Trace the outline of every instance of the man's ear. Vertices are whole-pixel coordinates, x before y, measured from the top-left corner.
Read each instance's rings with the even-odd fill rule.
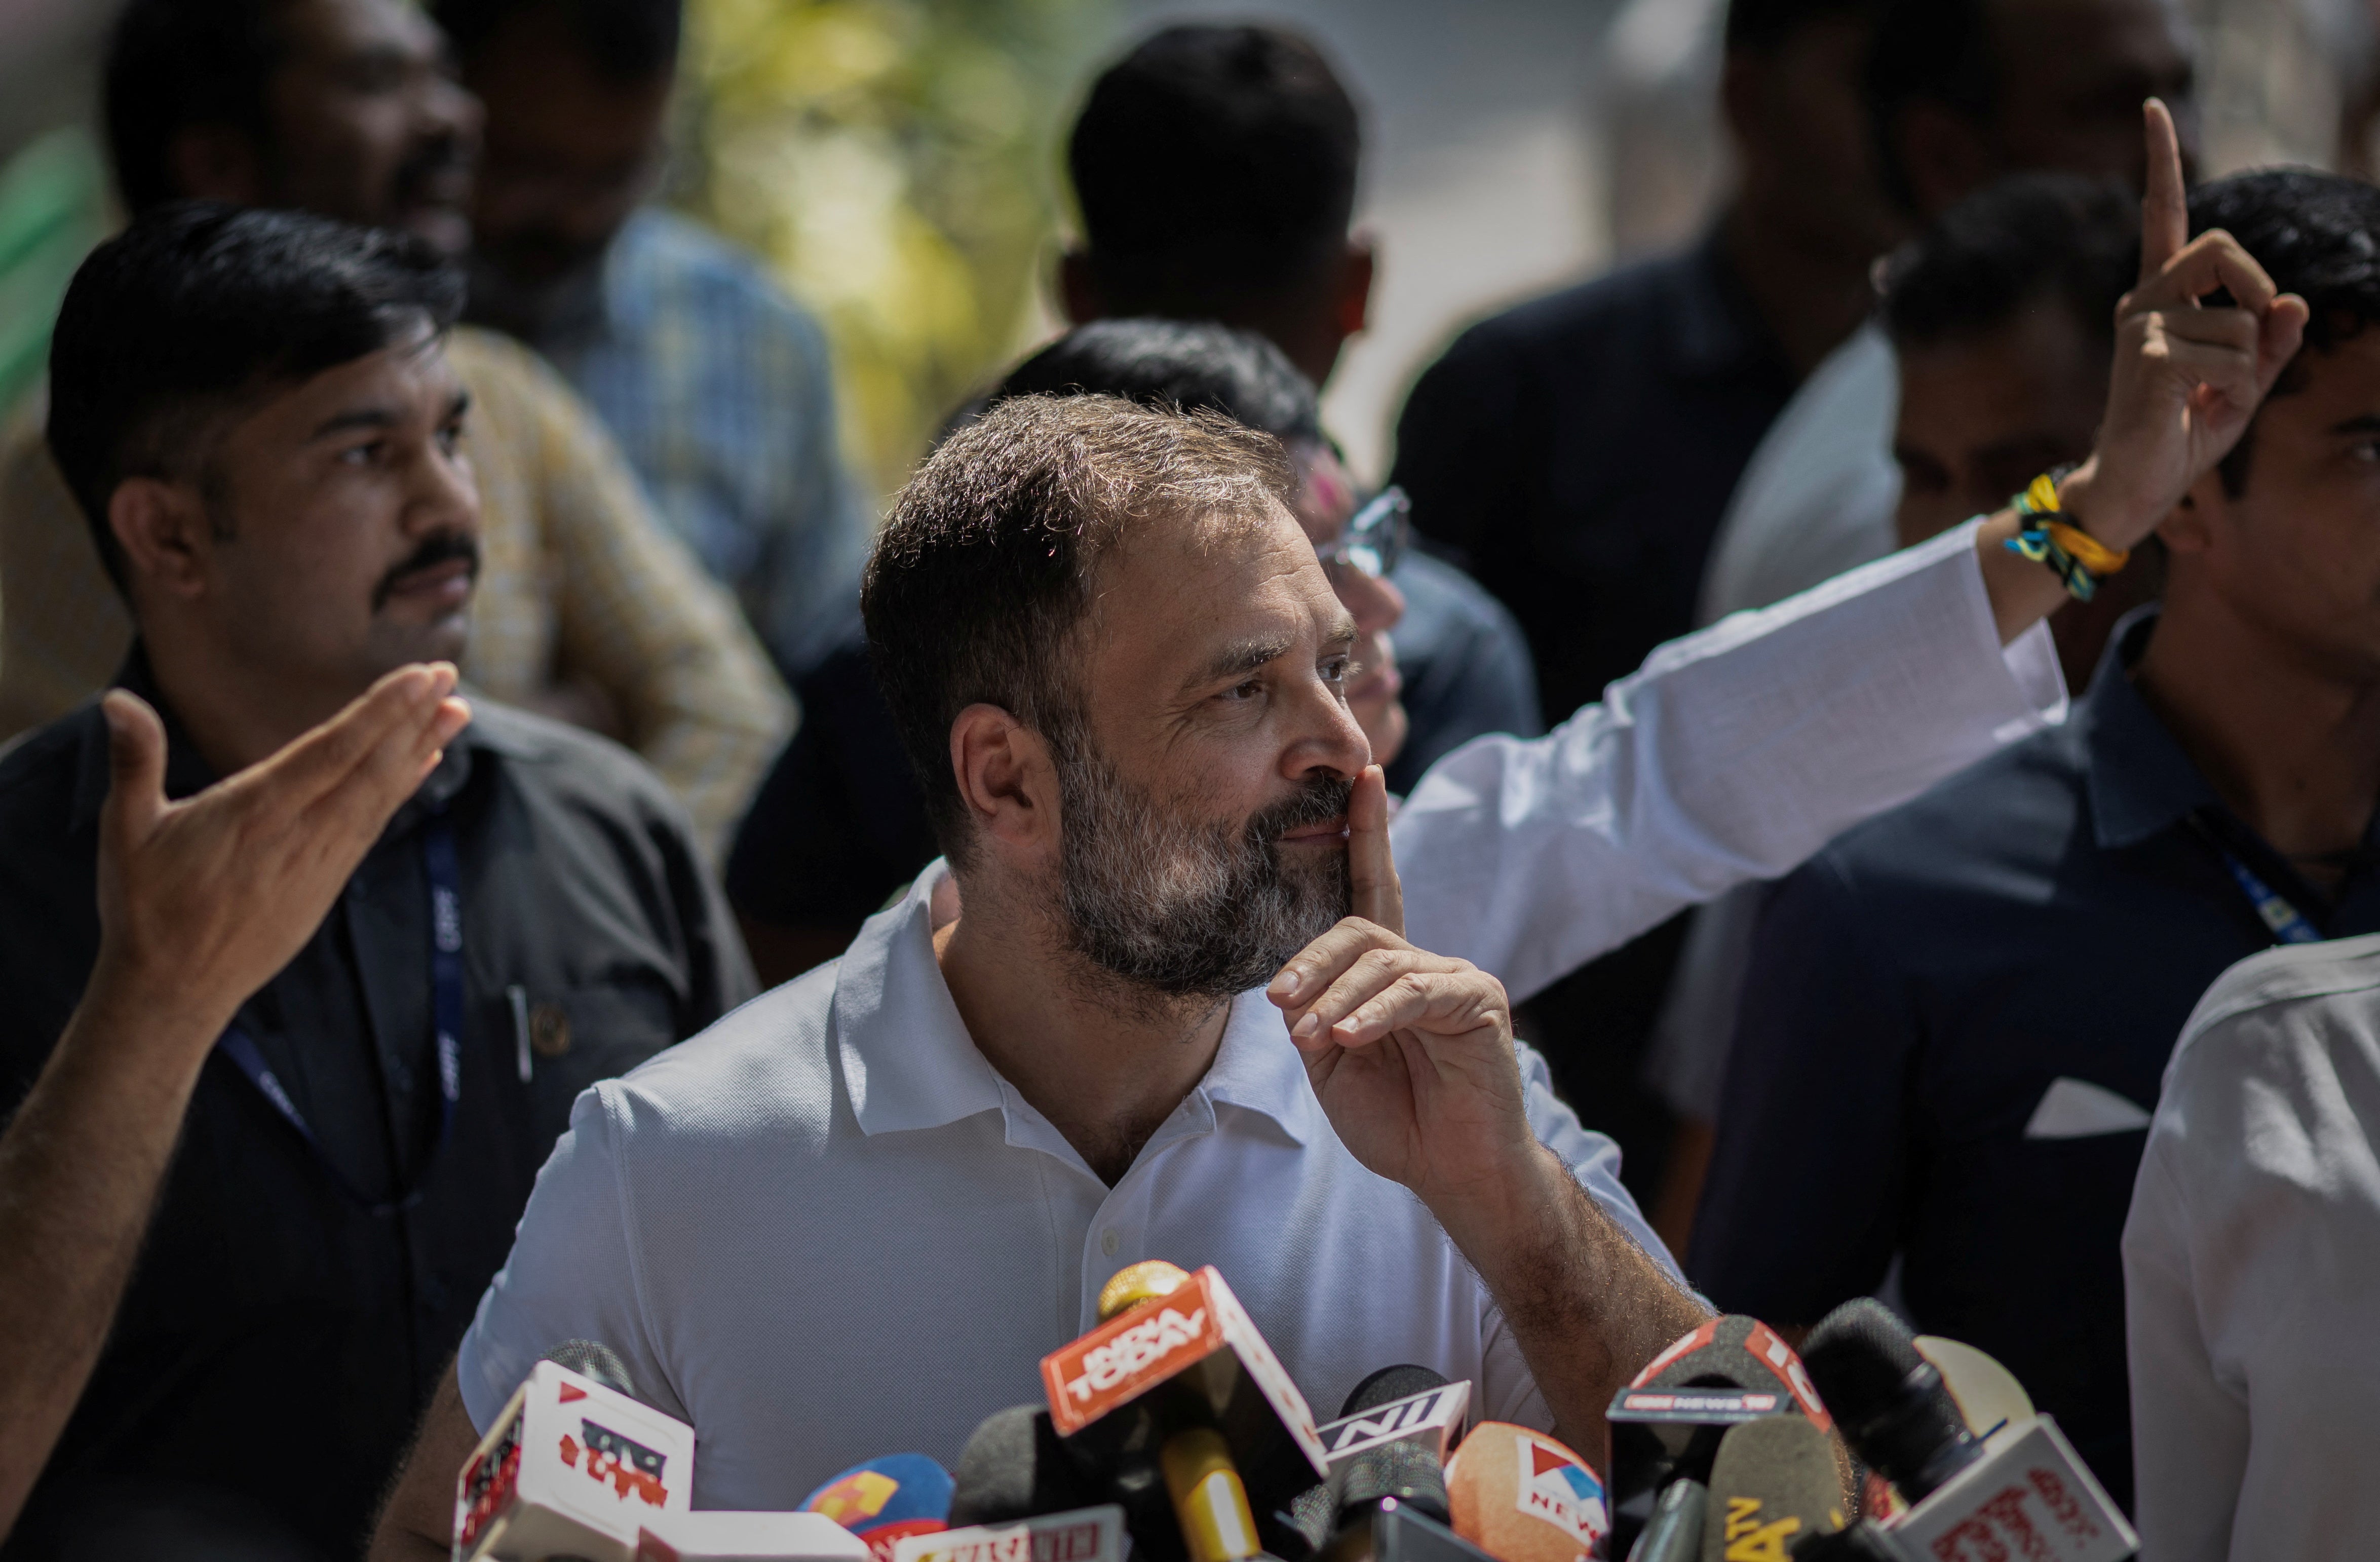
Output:
[[[1104,317],[1105,311],[1089,254],[1081,247],[1069,247],[1059,258],[1057,280],[1061,309],[1071,324],[1080,325]]]
[[[1377,250],[1369,235],[1358,235],[1349,239],[1341,263],[1333,307],[1335,326],[1342,338],[1352,336],[1366,329],[1368,318],[1368,303],[1375,281],[1377,266]]]
[[[225,124],[200,124],[183,127],[169,140],[165,155],[166,170],[181,196],[219,201],[241,207],[266,204],[262,165],[253,136],[243,130]]]
[[[1002,708],[985,702],[966,706],[953,722],[950,738],[951,761],[960,793],[974,828],[998,849],[1028,853],[1055,851],[1060,828],[1058,771],[1046,740]]]
[[[1903,105],[1891,130],[1894,152],[1922,218],[1930,220],[1990,181],[1998,172],[1998,158],[1983,127],[1948,104],[1918,99]]]
[[[119,482],[109,498],[107,524],[125,558],[128,580],[144,582],[147,588],[188,600],[204,590],[207,562],[216,532],[204,503],[190,484],[147,477],[130,477]]]

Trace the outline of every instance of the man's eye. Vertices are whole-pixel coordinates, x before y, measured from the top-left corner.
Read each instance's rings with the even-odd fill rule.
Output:
[[[382,442],[377,440],[342,449],[338,458],[343,464],[353,466],[368,465],[377,459],[382,449]]]
[[[465,433],[463,425],[456,423],[441,430],[438,437],[442,451],[450,456],[455,454],[463,443]]]
[[[1353,658],[1349,656],[1341,656],[1326,661],[1321,669],[1321,674],[1325,681],[1335,686],[1345,683],[1354,674],[1354,669]]]
[[[2380,441],[2362,441],[2355,444],[2351,448],[2351,455],[2355,460],[2366,463],[2380,463]]]
[[[1227,701],[1237,702],[1257,699],[1261,693],[1263,689],[1262,679],[1251,678],[1224,691],[1221,697]]]

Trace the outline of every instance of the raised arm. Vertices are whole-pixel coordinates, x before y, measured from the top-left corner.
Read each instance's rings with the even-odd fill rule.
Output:
[[[1425,947],[1475,962],[1522,998],[1675,913],[1748,879],[1781,877],[1844,827],[1898,804],[2062,712],[2064,692],[2041,620],[2069,598],[2056,573],[2006,547],[2023,523],[2011,507],[1756,613],[1739,615],[1653,652],[1644,666],[1542,739],[1483,738],[1439,762],[1415,787],[1393,825],[1398,859],[1411,894],[1410,934]],[[2225,234],[2186,241],[2186,211],[2169,118],[2153,103],[2145,112],[2153,155],[2142,284],[2121,304],[2117,360],[2096,454],[2060,483],[2061,504],[2085,532],[2114,550],[2135,546],[2231,446],[2298,344],[2306,314]],[[2235,307],[2202,308],[2197,299],[2228,288]]]
[[[11,1344],[0,1356],[0,1539],[12,1526],[95,1366],[127,1283],[201,1066],[239,1007],[304,947],[366,851],[468,721],[450,666],[413,666],[389,675],[338,716],[272,758],[179,803],[164,799],[165,735],[154,712],[121,689],[104,697],[114,775],[102,818],[98,876],[101,948],[85,995],[0,1143],[0,1332]]]

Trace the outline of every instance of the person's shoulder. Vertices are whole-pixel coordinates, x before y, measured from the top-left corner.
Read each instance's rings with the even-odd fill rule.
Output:
[[[836,1106],[832,1019],[840,960],[832,961],[747,1002],[690,1039],[664,1050],[626,1075],[598,1085],[615,1153],[647,1171],[738,1179],[750,1172],[754,1157],[813,1159],[834,1131]]]
[[[2186,1023],[2167,1072],[2168,1093],[2207,1075],[2228,1079],[2287,1056],[2342,1047],[2360,1051],[2380,1064],[2380,934],[2305,945],[2277,946],[2233,964],[2208,987]]]
[[[498,755],[512,784],[565,799],[580,808],[622,818],[662,819],[683,825],[684,812],[659,775],[642,758],[618,742],[577,726],[471,693],[473,743]]]
[[[1999,860],[2036,847],[2054,849],[2085,801],[2086,775],[2075,731],[2060,726],[2046,727],[2006,745],[1907,801],[1848,828],[1812,860],[1858,891],[1912,890],[1929,893],[1969,883],[1979,857]]]
[[[1645,324],[1646,311],[1668,303],[1679,294],[1694,262],[1692,250],[1656,255],[1628,263],[1601,275],[1516,304],[1477,322],[1463,334],[1465,340],[1517,351],[1551,354],[1567,353],[1620,331]]]
[[[0,742],[0,842],[16,837],[25,829],[55,834],[67,816],[79,775],[95,739],[103,737],[103,720],[95,699],[52,722]]]
[[[750,325],[799,336],[805,342],[822,337],[816,321],[754,255],[688,217],[660,208],[648,208],[636,214],[623,234],[632,272],[642,286],[696,297],[709,306],[731,311]]]

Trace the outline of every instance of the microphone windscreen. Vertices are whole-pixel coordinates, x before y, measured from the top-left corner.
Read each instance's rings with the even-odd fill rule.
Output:
[[[1700,1562],[1709,1493],[1704,1483],[1690,1478],[1679,1478],[1664,1488],[1656,1503],[1652,1516],[1629,1554],[1627,1562]]]
[[[1813,1534],[1829,1534],[1845,1527],[1841,1489],[1831,1439],[1810,1422],[1797,1417],[1773,1417],[1732,1427],[1722,1439],[1713,1467],[1700,1555],[1703,1562],[1730,1562],[1755,1558],[1784,1560],[1795,1541]]]
[[[1824,1429],[1829,1428],[1828,1408],[1813,1386],[1801,1358],[1780,1336],[1755,1318],[1739,1313],[1711,1318],[1657,1355],[1632,1381],[1631,1388],[1732,1385],[1745,1390],[1781,1391],[1791,1395],[1803,1414]]]
[[[1980,1453],[1938,1370],[1920,1352],[1909,1329],[1895,1314],[1871,1297],[1846,1301],[1820,1321],[1807,1338],[1804,1359],[1812,1380],[1833,1409],[1854,1453],[1887,1477],[1912,1502],[1919,1501]]]
[[[937,1461],[920,1453],[901,1453],[869,1459],[833,1477],[802,1500],[800,1511],[819,1513],[837,1522],[868,1544],[873,1553],[889,1562],[894,1542],[906,1537],[941,1531],[948,1527],[953,1490],[953,1477]]]
[[[1970,1344],[1940,1336],[1915,1336],[1914,1344],[1940,1373],[1971,1433],[1981,1438],[1999,1426],[2027,1420],[2035,1413],[2034,1406],[2015,1375],[1995,1358]]]
[[[1448,1385],[1450,1379],[1429,1368],[1409,1363],[1380,1368],[1365,1378],[1350,1392],[1340,1412],[1340,1420],[1349,1418],[1401,1399]]]
[[[546,1353],[543,1359],[556,1363],[617,1393],[636,1397],[636,1392],[624,1361],[612,1348],[598,1340],[572,1339],[564,1342]]]
[[[1483,1422],[1466,1438],[1445,1469],[1450,1509],[1456,1533],[1505,1562],[1573,1562],[1591,1555],[1610,1526],[1603,1485],[1579,1456],[1548,1435],[1510,1423]]]
[[[1354,1457],[1340,1474],[1338,1503],[1341,1510],[1371,1506],[1390,1497],[1415,1507],[1443,1523],[1450,1516],[1449,1495],[1441,1463],[1432,1449],[1409,1443],[1389,1443]]]
[[[965,1446],[955,1467],[948,1519],[953,1527],[1001,1525],[1094,1506],[1108,1499],[1064,1448],[1044,1407],[1028,1403],[999,1411],[982,1421]]]

